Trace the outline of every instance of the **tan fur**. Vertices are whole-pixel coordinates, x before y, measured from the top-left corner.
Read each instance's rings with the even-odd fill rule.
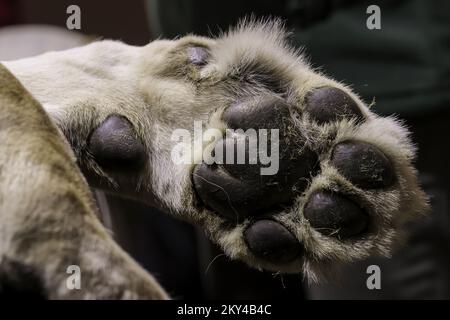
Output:
[[[92,198],[88,186],[75,163],[75,158],[71,149],[40,105],[4,67],[0,65],[0,184],[0,266],[13,260],[22,267],[33,271],[37,276],[49,298],[80,299],[106,299],[167,298],[167,295],[151,277],[117,246],[95,216]],[[81,270],[81,290],[69,290],[66,285],[66,279],[70,276],[66,272],[68,265],[78,265]]]
[[[5,63],[7,67],[39,101],[68,140],[83,171],[103,180],[101,187],[109,191],[143,201],[202,226],[216,243],[220,245],[229,257],[242,260],[254,267],[280,272],[303,272],[312,280],[324,279],[339,264],[375,254],[389,256],[400,238],[404,220],[417,217],[427,209],[426,197],[419,187],[412,163],[415,152],[407,131],[397,119],[378,117],[347,87],[311,69],[299,53],[286,44],[284,32],[279,23],[275,22],[247,23],[215,39],[189,36],[172,41],[162,40],[153,42],[144,47],[132,47],[118,42],[104,41],[68,51],[47,54],[29,59]],[[304,243],[307,251],[305,257],[283,266],[272,265],[253,256],[245,244],[242,233],[249,220],[232,228],[223,227],[224,219],[197,205],[191,181],[193,165],[175,165],[171,159],[172,133],[177,128],[192,130],[194,120],[204,121],[205,127],[224,130],[225,124],[220,121],[220,115],[233,101],[261,94],[280,94],[298,108],[297,130],[306,138],[308,146],[320,154],[322,173],[311,178],[309,186],[293,208],[276,217]],[[104,172],[86,150],[86,142],[91,131],[110,114],[124,115],[130,120],[148,151],[149,160],[142,172],[135,176]],[[323,188],[341,192],[361,202],[368,211],[372,222],[369,233],[355,240],[341,241],[322,235],[311,228],[303,216],[303,207],[312,191]],[[367,191],[356,188],[329,165],[328,160],[334,144],[347,139],[366,141],[379,147],[393,163],[396,169],[397,184],[385,190]],[[357,103],[368,120],[359,127],[347,119],[320,127],[301,112],[306,94],[316,87],[334,86],[347,92]],[[91,204],[86,188],[73,164],[69,171],[74,175],[49,183],[47,178],[46,186],[60,190],[60,185],[70,187],[69,183],[85,192],[80,205]],[[208,49],[210,56],[207,66],[199,68],[188,63],[185,50],[190,46],[202,46]],[[239,80],[243,69],[257,73],[262,77],[278,79],[279,87],[277,92],[261,83],[245,83]],[[34,144],[16,145],[17,152],[26,152],[35,160],[44,146],[42,141]],[[105,233],[97,223],[92,222],[91,229],[78,230],[77,237],[83,238]],[[51,218],[58,213],[65,200],[60,202],[47,203],[51,213],[45,217]],[[2,181],[3,195],[19,192]],[[28,174],[40,174],[42,168],[31,168]],[[2,143],[17,141],[11,135],[4,138]],[[47,189],[39,194],[43,198],[53,193]],[[20,232],[25,227],[18,227],[7,232]],[[46,273],[56,269],[50,265],[44,268]],[[27,200],[31,195],[26,194],[21,197]],[[28,209],[19,209],[24,215]],[[96,253],[86,250],[91,256]]]

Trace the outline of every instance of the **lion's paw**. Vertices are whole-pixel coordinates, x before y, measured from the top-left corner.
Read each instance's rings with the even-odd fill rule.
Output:
[[[399,225],[410,217],[416,216],[426,208],[426,198],[418,186],[415,171],[411,165],[414,155],[414,148],[409,140],[407,130],[395,119],[376,116],[345,88],[325,86],[310,89],[299,106],[279,96],[262,96],[233,104],[222,113],[221,118],[229,129],[267,129],[265,138],[276,144],[278,151],[278,171],[274,174],[261,174],[263,168],[267,168],[258,155],[259,150],[253,153],[254,163],[237,164],[237,152],[230,157],[234,161],[208,164],[204,161],[193,169],[193,185],[200,202],[211,217],[207,220],[206,225],[212,236],[231,257],[241,259],[254,266],[275,271],[290,272],[305,271],[312,278],[339,262],[363,258],[375,253],[389,256],[401,233]],[[218,143],[225,155],[242,141],[243,134],[236,134],[224,137]],[[261,144],[251,144],[246,130],[245,155],[251,160],[253,149]],[[277,141],[273,141],[274,136],[269,129],[278,129]]]

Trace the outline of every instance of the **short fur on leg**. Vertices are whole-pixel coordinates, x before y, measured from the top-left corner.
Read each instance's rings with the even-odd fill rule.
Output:
[[[4,67],[0,65],[0,180],[0,291],[0,295],[12,292],[33,294],[42,298],[63,299],[166,299],[167,295],[154,279],[140,267],[122,250],[117,246],[95,215],[95,208],[87,183],[76,165],[72,150],[41,106]],[[81,276],[81,286],[80,290],[67,288],[66,282],[69,276],[66,272],[70,265],[80,266]]]

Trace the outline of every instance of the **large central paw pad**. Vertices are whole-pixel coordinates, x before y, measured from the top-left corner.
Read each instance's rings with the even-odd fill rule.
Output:
[[[289,103],[279,97],[265,96],[237,102],[223,112],[222,119],[229,129],[247,129],[279,129],[279,140],[267,133],[267,140],[278,144],[279,171],[272,175],[261,175],[261,169],[268,166],[260,161],[249,163],[203,163],[195,167],[193,173],[194,188],[204,206],[239,231],[237,239],[231,240],[228,229],[217,232],[216,239],[231,255],[246,260],[251,264],[274,270],[296,271],[319,262],[334,260],[342,261],[365,256],[373,252],[388,254],[397,233],[396,220],[408,200],[420,205],[413,210],[423,210],[424,197],[417,185],[414,171],[410,165],[411,149],[406,131],[392,119],[379,118],[343,90],[332,87],[319,87],[306,94],[300,105]],[[259,144],[252,145],[247,140],[245,154],[247,159],[261,152]],[[224,137],[220,142],[225,153],[230,150],[227,146],[239,144],[237,137]],[[412,189],[417,198],[412,200],[411,193]],[[235,153],[230,159],[236,160]]]
[[[223,119],[229,128],[246,130],[275,129],[279,130],[278,142],[276,146],[279,151],[276,161],[280,163],[276,173],[272,175],[261,175],[261,168],[265,167],[257,156],[261,137],[257,137],[257,145],[251,145],[248,138],[245,142],[245,151],[244,156],[247,162],[241,165],[237,162],[239,137],[225,139],[221,141],[226,158],[227,145],[231,145],[234,152],[234,156],[229,163],[208,165],[204,163],[194,169],[194,183],[198,194],[206,206],[223,216],[233,221],[240,222],[245,218],[254,217],[279,210],[284,206],[291,205],[296,195],[304,190],[311,175],[317,167],[317,155],[307,148],[299,136],[291,137],[294,127],[291,118],[289,106],[282,99],[270,97],[265,97],[256,100],[238,103],[232,106],[224,112]],[[253,165],[248,162],[253,152],[257,159]],[[268,130],[268,140],[270,143],[270,134]]]

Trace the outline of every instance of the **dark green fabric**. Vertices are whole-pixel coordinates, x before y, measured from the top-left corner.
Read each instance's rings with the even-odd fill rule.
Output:
[[[158,35],[173,36],[190,32],[206,35],[217,33],[217,29],[227,29],[228,25],[233,24],[241,17],[253,13],[257,16],[274,15],[286,19],[289,28],[294,30],[293,41],[296,46],[304,47],[306,53],[315,67],[320,67],[327,75],[351,85],[358,94],[367,102],[376,101],[375,111],[386,114],[395,113],[406,116],[434,113],[450,106],[450,0],[397,0],[375,1],[326,0],[236,1],[178,0],[149,0],[150,20],[158,22],[158,26],[153,25],[153,30],[157,30]],[[370,30],[366,28],[366,8],[373,3],[381,7],[381,30]]]
[[[408,1],[378,1],[381,11],[381,30],[370,30],[366,28],[366,9],[368,5],[378,3],[372,1],[344,8],[335,12],[327,19],[307,29],[297,28],[295,34],[295,44],[304,44],[307,52],[315,66],[321,66],[325,73],[352,86],[366,101],[376,100],[376,110],[385,113],[398,113],[406,115],[436,111],[440,108],[450,107],[450,1],[437,1],[412,0]]]

